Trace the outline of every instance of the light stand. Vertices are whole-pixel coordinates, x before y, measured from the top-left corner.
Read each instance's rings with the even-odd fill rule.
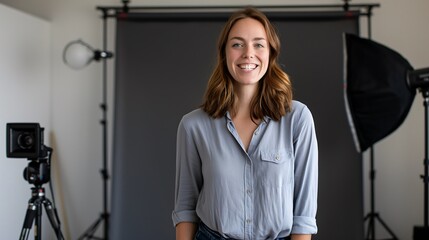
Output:
[[[429,230],[428,213],[429,215],[428,200],[429,191],[428,186],[429,178],[428,174],[429,162],[429,67],[420,69],[409,71],[407,76],[408,86],[413,89],[419,89],[422,94],[424,100],[423,103],[425,111],[425,146],[424,169],[424,175],[421,175],[424,185],[424,226],[415,226],[413,234],[413,240],[425,240],[429,239]]]
[[[368,220],[368,225],[366,239],[369,240],[374,240],[376,239],[375,234],[376,236],[375,227],[375,222],[377,219],[384,228],[390,235],[392,240],[396,240],[398,239],[394,233],[381,218],[378,212],[375,212],[375,183],[374,185],[376,172],[374,166],[374,149],[372,145],[370,148],[370,204],[371,208],[369,213],[365,216],[364,221],[364,222]]]
[[[88,65],[94,60],[97,61],[102,60],[103,64],[103,74],[102,78],[103,82],[102,93],[103,93],[102,100],[100,107],[102,111],[102,119],[100,123],[102,126],[102,141],[103,167],[100,171],[103,182],[103,211],[100,216],[78,239],[100,239],[109,240],[109,219],[110,215],[108,209],[108,184],[109,176],[108,165],[107,140],[108,136],[107,129],[107,59],[112,58],[113,57],[113,53],[107,51],[107,19],[108,15],[107,10],[103,10],[103,50],[101,51],[93,48],[81,40],[77,40],[69,43],[64,49],[63,58],[64,62],[69,66],[75,69],[80,69]],[[103,223],[103,237],[101,238],[93,236],[101,223]]]
[[[374,169],[374,143],[386,137],[401,125],[405,119],[413,102],[415,94],[415,90],[410,89],[405,80],[408,73],[412,68],[408,61],[395,51],[373,41],[349,34],[345,34],[345,98],[348,116],[356,146],[359,152],[363,152],[370,147],[371,150],[370,161],[370,191],[371,207],[370,212],[364,218],[364,222],[368,221],[368,226],[366,235],[366,239],[374,240],[376,236],[375,229],[376,221],[380,222],[390,235],[393,240],[398,239],[375,210],[375,197],[374,182],[376,173]],[[370,29],[370,23],[367,28]],[[370,22],[369,16],[367,21]],[[371,36],[370,31],[368,36]]]
[[[429,112],[429,88],[425,88],[420,90],[424,99],[423,103],[425,111],[425,147],[424,170],[424,175],[421,175],[424,185],[424,226],[414,226],[413,240],[425,240],[429,239],[428,206],[428,184],[429,178],[428,174],[429,160]]]

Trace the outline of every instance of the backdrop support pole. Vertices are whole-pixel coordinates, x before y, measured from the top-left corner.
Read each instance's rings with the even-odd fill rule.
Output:
[[[107,60],[105,57],[103,60],[103,101],[102,105],[103,113],[103,118],[102,122],[103,130],[103,167],[102,171],[103,181],[103,188],[104,190],[103,195],[103,199],[104,231],[104,239],[107,240],[109,239],[109,223],[108,200],[108,186],[107,181],[109,180],[109,176],[107,162],[108,157],[107,148],[107,137],[108,139],[107,130]],[[107,13],[105,10],[103,13],[103,50],[107,52]]]
[[[108,136],[107,131],[107,58],[103,58],[102,83],[103,81],[102,92],[102,102],[100,105],[102,112],[102,119],[99,121],[102,126],[102,153],[103,167],[100,171],[102,177],[103,183],[103,211],[100,216],[79,238],[79,240],[84,239],[100,239],[109,240],[109,219],[110,215],[108,211],[108,184],[109,176],[107,158],[108,160],[107,145],[107,140]],[[107,9],[102,9],[103,15],[103,51],[107,53],[107,20],[108,16]],[[98,227],[103,222],[103,238],[93,237]]]
[[[398,239],[391,229],[387,225],[381,218],[378,212],[375,211],[375,179],[376,173],[374,163],[374,147],[372,144],[370,147],[370,205],[370,212],[365,216],[364,221],[368,220],[368,225],[366,239],[369,240],[376,240],[375,223],[377,219],[384,228],[390,235],[392,240],[398,240]],[[372,38],[371,20],[372,12],[372,5],[367,5],[368,30],[367,28],[368,34],[368,39]]]

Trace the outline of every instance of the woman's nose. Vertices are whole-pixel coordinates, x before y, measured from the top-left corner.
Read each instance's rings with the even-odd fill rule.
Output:
[[[243,54],[243,58],[253,58],[254,54],[253,49],[250,47],[245,47],[244,50]]]

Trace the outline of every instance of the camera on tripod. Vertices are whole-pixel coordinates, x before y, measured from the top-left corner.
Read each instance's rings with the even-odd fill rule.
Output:
[[[30,184],[39,185],[49,182],[50,178],[50,164],[48,160],[48,155],[52,149],[44,145],[44,139],[43,135],[44,129],[40,127],[39,123],[7,123],[6,127],[7,139],[7,158],[26,158],[31,161],[24,170],[24,179],[28,181]]]
[[[32,188],[32,196],[29,201],[27,210],[19,239],[24,240],[28,239],[33,222],[35,221],[35,231],[34,235],[36,240],[41,240],[42,209],[42,205],[45,206],[46,213],[58,239],[64,240],[61,230],[59,218],[55,206],[45,195],[45,190],[42,185],[50,181],[50,163],[53,149],[44,145],[44,139],[43,135],[44,129],[40,127],[39,123],[6,123],[6,154],[8,158],[26,158],[30,161],[28,165],[24,170],[24,179],[31,184],[35,184]]]

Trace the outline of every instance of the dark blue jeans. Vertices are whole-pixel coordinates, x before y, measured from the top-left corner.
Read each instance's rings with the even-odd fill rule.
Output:
[[[231,238],[225,238],[221,236],[218,232],[214,231],[205,225],[204,223],[200,222],[198,229],[195,236],[194,240],[235,240]],[[290,240],[290,237],[286,237],[284,238],[276,238],[276,240]]]

